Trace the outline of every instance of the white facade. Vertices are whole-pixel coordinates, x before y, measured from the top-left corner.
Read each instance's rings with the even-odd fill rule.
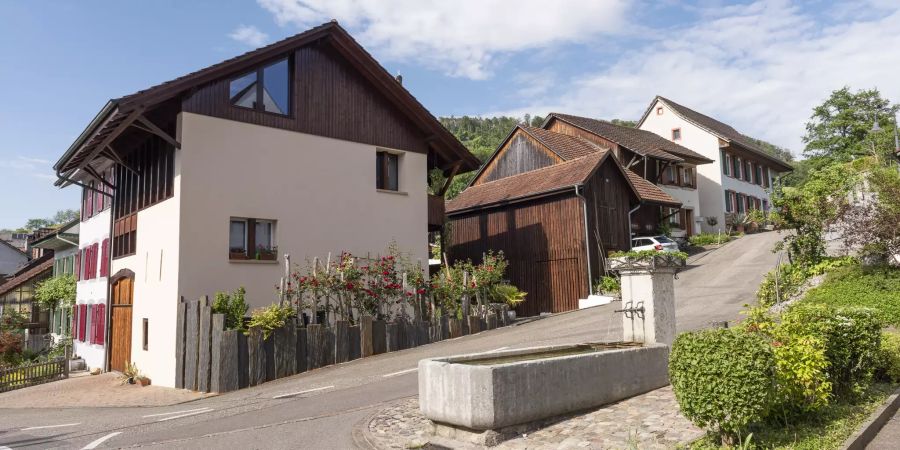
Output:
[[[390,149],[190,113],[179,114],[177,138],[182,146],[174,155],[174,196],[137,212],[136,254],[112,260],[111,275],[126,269],[134,272],[131,342],[131,361],[158,386],[174,386],[176,311],[180,296],[190,299],[245,287],[251,308],[262,307],[277,301],[275,287],[283,273],[283,254],[289,253],[293,262],[302,265],[313,258],[337,257],[342,250],[361,255],[381,253],[393,241],[414,260],[428,261],[426,155]],[[229,227],[231,218],[253,218],[275,221],[274,239],[279,255],[278,261],[235,260],[229,259]],[[399,153],[399,192],[377,191],[375,167],[376,151]],[[144,350],[144,319],[147,324],[147,346]]]
[[[713,163],[697,165],[697,183],[696,198],[691,199],[699,204],[695,212],[695,224],[699,224],[702,231],[709,232],[725,231],[727,227],[725,219],[726,207],[726,190],[763,200],[771,204],[768,191],[762,186],[738,179],[724,174],[721,141],[718,135],[685,119],[658,98],[648,111],[646,117],[639,125],[640,129],[646,130],[668,139],[673,140],[673,130],[679,130],[680,138],[674,141],[713,160]],[[675,194],[670,186],[660,186],[669,194],[685,203],[685,209],[688,205],[685,199]],[[709,217],[714,217],[715,225],[710,225],[708,221]],[[742,152],[731,149],[725,150],[737,154]],[[770,176],[776,176],[774,170],[770,169]],[[771,186],[771,177],[768,185]]]
[[[13,274],[16,270],[28,262],[28,258],[26,254],[13,247],[12,244],[7,245],[4,241],[0,245],[0,276]]]
[[[101,263],[102,253],[98,252],[96,264],[98,268],[96,278],[85,280],[82,276],[77,283],[76,294],[76,306],[75,311],[79,311],[77,305],[89,305],[93,308],[97,305],[105,305],[107,301],[108,278],[100,275],[99,267]],[[109,238],[111,214],[109,207],[107,209],[80,223],[79,234],[79,250],[84,249],[96,243],[101,245],[104,240]],[[74,336],[73,342],[74,354],[84,359],[86,364],[90,368],[105,369],[106,351],[104,344],[91,344],[90,333],[91,328],[90,323],[92,318],[90,312],[86,316],[86,323],[78,325],[86,327],[85,337],[84,341],[77,340],[78,336]],[[87,262],[82,258],[80,262],[80,268],[83,272]]]

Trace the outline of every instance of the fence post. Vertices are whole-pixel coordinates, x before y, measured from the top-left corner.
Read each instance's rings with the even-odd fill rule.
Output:
[[[349,326],[349,333],[348,337],[349,343],[349,360],[353,360],[361,358],[361,338],[360,325]]]
[[[399,350],[399,328],[398,324],[394,322],[395,323],[388,323],[385,325],[386,345],[385,352],[393,352]]]
[[[373,332],[373,317],[365,315],[361,317],[360,324],[360,339],[361,357],[366,357],[374,355]]]
[[[198,363],[198,390],[202,392],[210,392],[211,362],[211,329],[212,323],[211,312],[211,308],[208,296],[204,296],[200,301],[199,316],[199,337],[198,342],[199,346]]]
[[[372,325],[372,343],[373,354],[381,354],[386,352],[386,323],[382,320],[373,320]]]
[[[297,328],[296,355],[296,363],[297,373],[305,372],[308,368],[308,346],[307,327]],[[302,324],[302,319],[300,319],[300,324]]]
[[[307,371],[321,367],[322,356],[321,353],[321,344],[322,338],[321,325],[313,323],[307,326]]]
[[[210,390],[213,392],[222,392],[223,376],[223,367],[224,359],[222,351],[222,346],[224,330],[224,314],[212,314],[211,353]]]
[[[339,320],[335,322],[334,330],[335,338],[335,354],[334,359],[335,363],[341,363],[350,361],[351,357],[350,332],[349,322],[343,320]]]
[[[336,338],[334,328],[325,325],[322,330],[321,361],[321,367],[322,367],[334,364],[336,352]]]
[[[237,338],[238,347],[237,348],[237,352],[238,388],[240,389],[245,388],[249,386],[249,353],[248,336],[242,332],[235,331]]]
[[[247,341],[249,369],[249,386],[255,386],[261,384],[266,381],[266,356],[264,346],[263,334],[261,329],[257,327],[252,327],[249,331],[249,335]]]
[[[176,361],[176,374],[175,387],[182,390],[185,386],[184,379],[185,333],[185,318],[187,305],[183,296],[181,296],[177,305],[176,324],[176,347],[175,351]]]
[[[200,315],[199,313],[200,301],[191,301],[186,304],[187,308],[185,316],[185,352],[184,385],[185,389],[197,391],[199,387],[198,382],[199,344],[199,327]]]
[[[296,373],[296,327],[293,321],[288,321],[284,326],[275,330],[274,339],[275,366],[275,378],[287,377]]]

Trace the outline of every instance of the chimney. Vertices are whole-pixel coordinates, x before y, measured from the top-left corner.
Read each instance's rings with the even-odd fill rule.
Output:
[[[396,78],[397,81],[401,86],[403,82],[403,78],[402,75],[398,73],[395,78]]]

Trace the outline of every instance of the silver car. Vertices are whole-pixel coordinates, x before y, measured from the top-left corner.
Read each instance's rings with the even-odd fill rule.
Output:
[[[650,236],[636,237],[632,239],[632,250],[635,251],[652,250],[668,252],[679,252],[679,245],[674,241],[666,236],[662,235]]]

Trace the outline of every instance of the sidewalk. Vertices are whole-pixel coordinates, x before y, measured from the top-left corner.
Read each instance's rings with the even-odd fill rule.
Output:
[[[203,398],[210,395],[183,390],[163,387],[122,384],[115,372],[92,376],[85,372],[79,372],[67,379],[16,390],[0,394],[0,408],[40,408],[109,407],[166,406]]]
[[[680,414],[671,385],[620,402],[607,405],[592,411],[557,419],[538,430],[500,444],[496,449],[546,449],[587,448],[591,449],[610,448],[666,449],[686,444],[702,436],[703,432]],[[428,430],[429,422],[419,411],[417,397],[397,401],[376,413],[357,430],[367,445],[377,449],[401,449],[422,447],[429,442]]]
[[[866,449],[877,450],[896,450],[900,444],[900,409],[893,416],[881,429],[876,436],[866,447]]]

